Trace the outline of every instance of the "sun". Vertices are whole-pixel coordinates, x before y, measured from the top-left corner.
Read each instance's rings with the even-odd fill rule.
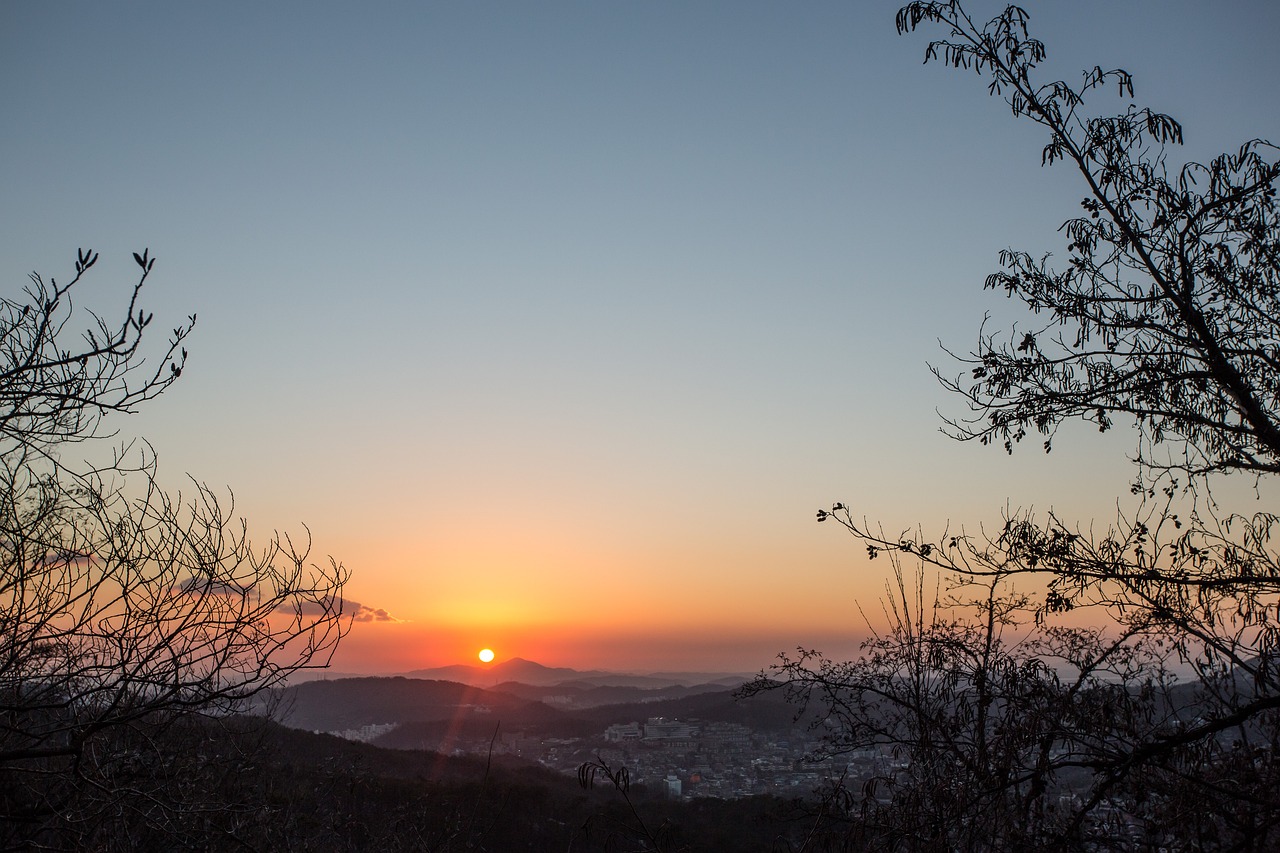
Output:
[[[481,661],[485,663],[489,663],[493,661],[495,657],[495,653],[490,648],[485,648],[479,651],[478,656]]]

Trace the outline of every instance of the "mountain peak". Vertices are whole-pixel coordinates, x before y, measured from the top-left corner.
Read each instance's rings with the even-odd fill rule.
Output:
[[[513,657],[495,663],[492,668],[507,666],[513,666],[522,665],[542,669],[549,669],[545,665],[519,657]]]

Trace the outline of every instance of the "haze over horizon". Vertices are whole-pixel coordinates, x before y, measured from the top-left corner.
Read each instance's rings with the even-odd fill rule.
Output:
[[[231,490],[254,535],[311,532],[315,557],[332,554],[354,572],[347,594],[359,620],[332,664],[340,672],[399,672],[475,661],[478,649],[571,669],[755,671],[800,645],[847,657],[880,616],[887,567],[813,516],[837,499],[891,531],[997,524],[1007,503],[1105,522],[1126,490],[1131,434],[1064,430],[1051,455],[956,444],[940,435],[936,409],[957,414],[925,365],[948,366],[938,342],[967,352],[986,312],[1002,325],[1007,303],[980,288],[1004,247],[1062,253],[1061,221],[1076,213],[1081,192],[1066,168],[1040,168],[1042,134],[1013,118],[978,78],[921,62],[928,36],[894,34],[895,3],[410,4],[7,3],[0,12],[0,104],[4,105],[0,271],[10,293],[34,270],[61,279],[81,245],[103,253],[83,297],[109,305],[133,280],[132,251],[148,247],[158,259],[145,301],[161,331],[198,312],[186,375],[143,414],[114,421],[122,439],[144,435],[159,452],[162,481],[180,491],[187,475]],[[1074,81],[1094,64],[1133,72],[1137,102],[1171,114],[1185,126],[1185,158],[1205,159],[1255,137],[1279,139],[1280,5],[1081,1],[1025,4],[1050,53],[1045,73]],[[1120,110],[1127,103],[1106,92],[1095,109]],[[985,20],[1004,5],[985,2],[970,9]]]
[[[402,672],[368,673],[369,675],[438,678],[446,680],[460,680],[464,677],[481,679],[490,686],[505,681],[528,682],[531,678],[538,684],[556,684],[568,681],[622,676],[676,678],[695,683],[720,679],[731,676],[753,677],[756,672],[676,670],[646,670],[636,671],[605,669],[580,669],[562,666],[554,667],[517,656],[504,659],[497,658],[487,662],[482,660],[422,668]],[[362,673],[335,673],[339,676],[358,675]]]

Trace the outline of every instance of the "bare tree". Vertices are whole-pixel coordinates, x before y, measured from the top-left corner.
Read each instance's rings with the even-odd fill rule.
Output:
[[[188,356],[183,345],[196,316],[178,327],[150,365],[142,354],[153,320],[139,302],[155,261],[145,252],[133,256],[142,270],[120,314],[112,319],[76,309],[72,297],[99,255],[81,250],[75,276],[63,285],[35,274],[21,297],[0,301],[0,820],[0,843],[76,847],[104,837],[104,827],[158,827],[181,823],[175,812],[210,807],[181,794],[184,743],[168,736],[182,720],[224,718],[298,669],[324,665],[350,623],[343,618],[341,592],[348,573],[339,563],[310,564],[306,547],[278,534],[255,547],[229,501],[197,481],[186,495],[165,492],[158,479],[155,453],[145,443],[130,442],[101,453],[116,434],[104,427],[106,417],[129,412],[160,394],[180,377]],[[88,442],[83,454],[71,456],[74,446]]]
[[[952,437],[1013,448],[1032,435],[1049,451],[1062,423],[1079,417],[1106,431],[1117,418],[1132,418],[1139,436],[1132,501],[1102,533],[1058,517],[1014,511],[993,534],[888,535],[838,503],[817,517],[838,522],[876,555],[908,559],[960,596],[923,623],[897,621],[887,638],[872,639],[859,660],[839,665],[806,654],[786,659],[753,690],[788,685],[799,700],[819,699],[835,723],[834,750],[890,743],[910,756],[907,766],[885,777],[891,797],[852,796],[875,826],[898,827],[926,848],[925,827],[907,819],[926,805],[943,815],[941,841],[957,849],[1035,846],[1270,848],[1280,819],[1275,760],[1280,751],[1280,674],[1277,670],[1280,558],[1271,542],[1276,514],[1226,511],[1211,485],[1224,473],[1245,472],[1264,482],[1280,470],[1280,234],[1275,201],[1280,149],[1256,138],[1206,164],[1169,165],[1183,130],[1171,117],[1131,105],[1117,115],[1094,115],[1085,104],[1109,86],[1131,99],[1134,80],[1123,70],[1088,69],[1079,85],[1036,79],[1046,47],[1028,34],[1028,13],[1014,5],[980,25],[956,2],[912,2],[897,14],[899,33],[937,25],[947,34],[929,43],[924,59],[976,72],[1015,114],[1049,132],[1041,163],[1073,167],[1084,185],[1083,214],[1064,223],[1067,261],[1061,270],[1024,252],[1006,250],[985,285],[1025,304],[1033,325],[995,334],[983,328],[959,375],[933,368],[943,386],[967,402],[968,415],[946,421]],[[1058,614],[1086,607],[1107,618],[1093,631],[1055,627]],[[946,772],[920,771],[941,760]],[[1192,677],[1178,685],[1174,668]],[[1006,644],[1013,626],[1022,639]]]
[[[887,629],[867,620],[871,635],[854,661],[832,661],[809,649],[789,655],[742,690],[747,695],[782,689],[824,735],[815,759],[851,758],[848,772],[827,790],[823,809],[847,817],[846,850],[1139,849],[1176,846],[1198,836],[1194,849],[1268,849],[1280,818],[1275,751],[1280,725],[1266,692],[1245,669],[1207,664],[1188,655],[1188,638],[1175,627],[1135,618],[1101,629],[1053,625],[1041,595],[1019,593],[1012,585],[1023,573],[991,567],[969,576],[953,567],[961,556],[989,561],[1001,552],[996,544],[948,541],[939,547],[877,533],[872,546],[891,560],[894,578],[884,599]],[[869,537],[841,506],[826,515],[866,542]],[[1188,681],[1177,674],[1190,660],[1197,677]],[[906,560],[918,566],[914,583],[904,573]],[[1186,802],[1216,803],[1188,813]]]

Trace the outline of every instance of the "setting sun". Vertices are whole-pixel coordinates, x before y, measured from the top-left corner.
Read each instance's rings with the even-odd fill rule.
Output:
[[[484,663],[488,663],[494,661],[495,653],[490,649],[486,648],[481,650],[478,654],[479,659]]]

